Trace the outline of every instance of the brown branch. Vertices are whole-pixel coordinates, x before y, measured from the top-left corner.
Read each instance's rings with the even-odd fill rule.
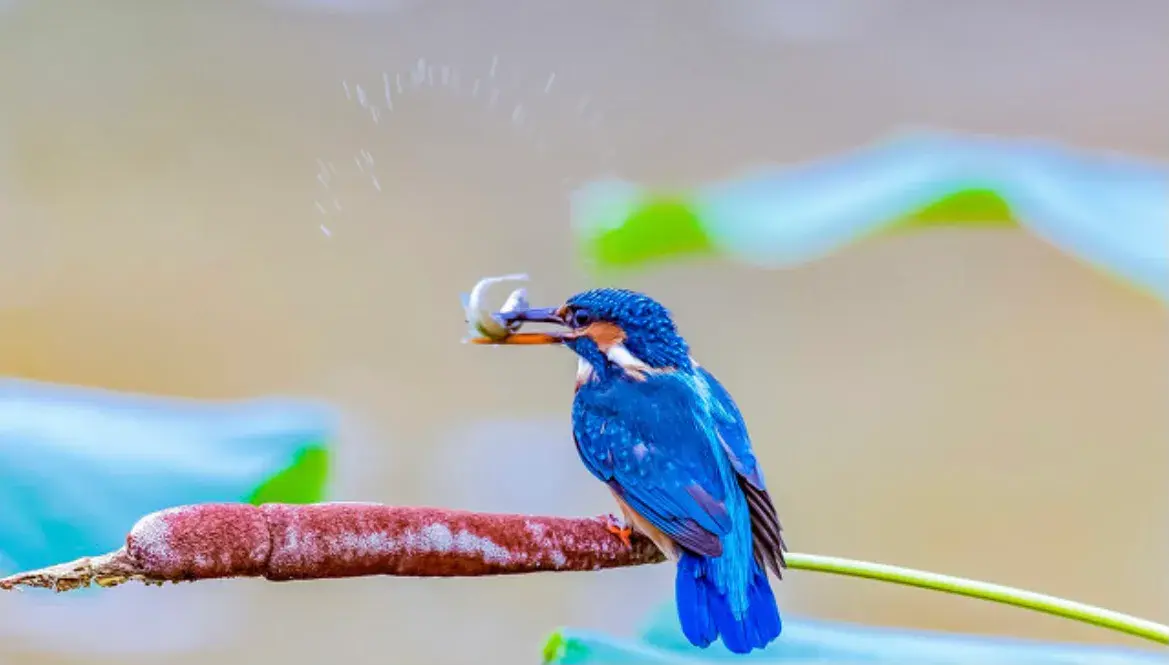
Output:
[[[65,591],[96,584],[109,587],[131,580],[156,583],[237,577],[262,577],[274,581],[321,579],[381,575],[425,577],[453,577],[516,574],[544,571],[588,571],[661,562],[664,558],[648,539],[634,537],[632,548],[607,529],[605,518],[569,518],[480,513],[420,507],[399,507],[361,503],[324,503],[309,505],[271,504],[202,504],[172,508],[145,516],[130,530],[125,547],[105,555],[86,558],[0,579],[0,589],[39,587]]]

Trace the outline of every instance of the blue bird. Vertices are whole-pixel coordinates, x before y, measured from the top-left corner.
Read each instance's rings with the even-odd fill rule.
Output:
[[[685,638],[702,649],[720,638],[728,649],[740,654],[765,647],[781,633],[782,623],[766,571],[780,577],[785,564],[781,527],[738,407],[718,379],[695,362],[668,309],[647,295],[628,290],[605,288],[578,293],[560,307],[523,310],[498,314],[506,323],[544,322],[558,326],[551,332],[517,332],[501,340],[474,340],[481,343],[528,344],[563,344],[579,356],[572,427],[578,452],[588,470],[611,489],[625,519],[612,518],[610,528],[627,542],[634,529],[651,539],[677,565],[675,591],[678,615]]]

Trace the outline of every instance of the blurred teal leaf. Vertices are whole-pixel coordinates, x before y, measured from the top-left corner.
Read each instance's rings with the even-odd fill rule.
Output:
[[[912,665],[988,665],[998,663],[1017,665],[1141,665],[1165,662],[1165,651],[1159,651],[965,635],[927,631],[865,626],[843,622],[787,617],[781,637],[767,649],[745,656],[733,654],[717,643],[706,649],[698,649],[689,644],[681,632],[673,605],[668,604],[652,614],[639,639],[622,639],[571,629],[562,629],[553,634],[545,648],[545,662],[582,665],[606,663],[611,664],[758,662],[796,663],[882,663]]]
[[[102,390],[58,386],[9,379],[0,381],[0,506],[0,573],[32,569],[118,548],[138,518],[156,510],[187,503],[267,501],[308,502],[324,499],[328,470],[328,449],[334,426],[332,414],[321,406],[289,400],[262,399],[233,402],[209,402],[114,393]]]
[[[642,665],[701,663],[708,662],[700,658],[696,659],[629,640],[623,640],[596,633],[566,629],[561,629],[552,634],[544,646],[542,663],[562,665],[588,665],[597,664],[626,665]]]
[[[662,192],[620,180],[602,180],[585,185],[572,195],[573,225],[587,262],[601,269],[638,267],[657,261],[702,254],[720,255],[761,267],[781,267],[813,260],[861,239],[875,235],[939,226],[1021,227],[1079,259],[1167,302],[1169,295],[1169,165],[1110,154],[1079,152],[1053,143],[921,133],[839,156],[789,168],[770,168],[684,192]]]

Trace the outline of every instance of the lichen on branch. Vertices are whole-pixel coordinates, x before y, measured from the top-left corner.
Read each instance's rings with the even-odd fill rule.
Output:
[[[308,505],[272,504],[201,504],[167,509],[143,517],[129,532],[124,549],[1,579],[0,588],[39,587],[65,591],[92,585],[113,586],[131,580],[155,583],[238,577],[261,577],[274,581],[323,579],[383,575],[422,577],[457,577],[516,574],[546,571],[587,571],[661,562],[665,557],[645,538],[635,538],[630,548],[608,529],[606,518],[571,518],[482,513],[422,507],[398,507],[367,503],[324,503]]]

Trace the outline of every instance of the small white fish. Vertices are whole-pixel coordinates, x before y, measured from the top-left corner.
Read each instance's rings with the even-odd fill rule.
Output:
[[[472,337],[485,337],[495,340],[503,339],[516,331],[523,322],[512,322],[506,325],[484,302],[484,297],[488,288],[497,283],[508,281],[528,281],[527,274],[510,274],[502,276],[483,278],[474,286],[470,294],[461,294],[462,304]],[[498,312],[510,312],[523,310],[529,308],[525,289],[521,287],[511,293]]]

